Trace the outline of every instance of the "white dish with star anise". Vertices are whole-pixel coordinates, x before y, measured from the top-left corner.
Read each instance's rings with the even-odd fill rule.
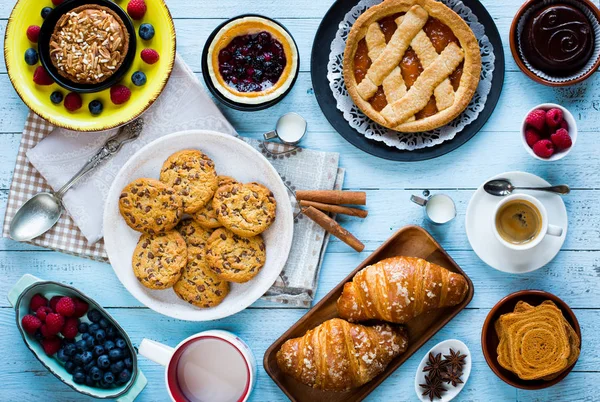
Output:
[[[471,369],[471,354],[467,346],[461,341],[455,339],[451,339],[439,343],[429,350],[422,359],[417,369],[415,379],[415,391],[420,401],[424,402],[437,401],[447,402],[452,400],[461,392],[469,377]]]

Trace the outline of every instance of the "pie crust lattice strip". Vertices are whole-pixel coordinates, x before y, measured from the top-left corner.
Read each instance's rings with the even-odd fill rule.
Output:
[[[480,49],[474,34],[460,16],[443,4],[433,0],[388,0],[369,9],[358,18],[349,34],[344,55],[344,78],[349,94],[360,109],[368,116],[379,124],[398,131],[411,132],[431,130],[447,124],[467,107],[477,87],[481,70]],[[390,29],[391,20],[395,30]],[[366,45],[367,55],[363,54]],[[407,74],[411,83],[407,83]]]

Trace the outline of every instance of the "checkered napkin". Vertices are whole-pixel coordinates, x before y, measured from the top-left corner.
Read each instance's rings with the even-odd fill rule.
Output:
[[[25,124],[8,199],[2,236],[8,237],[10,224],[18,208],[36,193],[60,188],[83,164],[66,167],[62,175],[52,174],[55,170],[54,161],[61,158],[61,141],[67,141],[71,153],[89,152],[89,133],[81,134],[82,142],[79,150],[77,142],[78,134],[54,127],[31,111]],[[215,129],[215,124],[220,125],[222,132],[237,135],[233,129],[208,96],[192,72],[178,55],[172,75],[161,97],[143,116],[146,124],[139,139],[124,146],[120,153],[131,154],[159,136],[187,129]],[[294,242],[287,262],[279,278],[263,299],[295,306],[310,307],[316,288],[320,266],[329,236],[324,230],[310,220],[297,215],[299,210],[296,201],[292,199],[296,216],[294,226]],[[110,162],[100,166],[70,190],[64,200],[67,212],[51,230],[29,243],[78,256],[108,262],[103,241],[88,235],[96,229],[101,234],[101,227],[95,227],[97,216],[92,216],[92,223],[82,218],[78,200],[97,190],[93,187],[96,180],[106,185],[107,177],[114,179],[114,173],[127,159],[115,156]],[[285,146],[281,144],[242,138],[265,156],[273,165],[289,188],[340,189],[343,181],[343,170],[338,168],[340,155]],[[162,130],[160,119],[156,116],[170,115],[172,107],[181,110],[182,105],[173,103],[194,100],[186,105],[189,116],[197,116],[186,121],[184,113],[179,112],[176,127],[170,122],[171,131]],[[197,115],[211,109],[210,123],[199,122]],[[30,162],[27,155],[36,157],[37,170]],[[97,136],[109,136],[111,132],[103,132]],[[87,239],[78,226],[86,229]],[[44,178],[38,171],[44,172]]]

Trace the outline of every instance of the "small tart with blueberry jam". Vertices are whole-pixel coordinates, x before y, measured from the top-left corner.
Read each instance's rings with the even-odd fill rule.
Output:
[[[223,26],[217,33],[211,43],[208,52],[208,73],[215,88],[226,98],[236,103],[249,104],[260,104],[274,100],[281,96],[291,87],[298,70],[298,52],[295,44],[289,33],[282,26],[268,19],[254,16],[249,16],[233,20]]]

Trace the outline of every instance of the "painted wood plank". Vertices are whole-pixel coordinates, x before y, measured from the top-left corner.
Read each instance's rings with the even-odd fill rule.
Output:
[[[497,271],[487,266],[471,251],[450,251],[449,253],[471,278],[474,284],[475,295],[469,307],[488,309],[492,307],[503,297],[512,292],[523,289],[540,289],[556,294],[573,308],[600,308],[600,294],[596,291],[600,275],[600,251],[563,251],[547,266],[537,271],[524,275],[512,275]],[[29,273],[42,279],[59,281],[77,287],[104,306],[111,307],[143,307],[121,284],[109,265],[89,260],[61,254],[55,252],[14,251],[0,253],[0,274],[4,279],[0,284],[0,294],[6,294],[22,275]],[[319,300],[349,274],[369,253],[330,253],[326,254],[321,272],[315,301]],[[261,302],[254,307],[277,309],[287,307],[275,303]],[[8,303],[4,298],[0,298],[0,307],[7,307]]]
[[[126,330],[136,346],[144,336],[173,346],[181,340],[197,332],[211,328],[220,328],[234,332],[247,342],[254,352],[259,364],[257,384],[252,401],[272,401],[285,400],[283,395],[267,375],[261,365],[263,353],[272,342],[302,315],[302,310],[282,311],[270,310],[246,311],[234,317],[211,323],[192,323],[168,319],[148,310],[111,309],[110,312]],[[486,364],[480,349],[479,332],[471,329],[481,327],[486,315],[486,310],[465,310],[443,329],[417,353],[413,356],[374,392],[368,401],[393,400],[414,400],[413,385],[414,373],[423,353],[438,342],[450,338],[462,339],[470,348],[473,361],[473,371],[460,400],[515,400],[516,391],[494,376]],[[19,393],[18,398],[27,396],[32,400],[40,399],[42,394],[56,400],[79,400],[75,394],[45,371],[20,341],[14,322],[14,312],[4,307],[0,312],[0,332],[3,345],[5,368],[0,374],[3,386],[0,390],[0,399],[17,401],[12,393],[23,384],[32,383],[36,386],[23,389],[24,394]],[[591,351],[598,350],[592,335],[600,329],[600,310],[577,311],[583,322],[592,324],[583,326],[584,351],[573,373],[548,393],[530,393],[519,395],[519,399],[536,398],[542,395],[561,395],[555,388],[563,392],[568,390],[570,395],[584,379],[596,379],[600,373],[594,372],[597,368],[599,356]],[[139,401],[165,400],[163,368],[140,357],[140,365],[150,382]],[[582,387],[580,396],[589,397],[594,394],[583,390],[590,387]],[[162,329],[157,334],[156,328]]]
[[[337,220],[347,229],[365,243],[367,252],[374,250],[396,230],[401,227],[410,224],[418,224],[423,226],[434,234],[445,248],[452,250],[470,250],[464,224],[467,207],[474,190],[461,190],[447,189],[433,192],[444,192],[453,198],[457,206],[458,216],[449,224],[442,226],[436,226],[428,222],[424,217],[422,209],[408,200],[411,194],[421,195],[422,189],[408,190],[400,190],[384,189],[382,190],[367,190],[369,216],[365,219],[350,217],[340,215]],[[600,204],[596,201],[600,196],[600,190],[574,190],[565,200],[570,221],[566,241],[563,248],[571,250],[600,250],[600,245],[597,240],[600,236],[600,221],[594,217],[600,215]],[[347,252],[351,249],[336,238],[332,238],[328,252]],[[7,194],[7,190],[0,190],[0,216],[3,216]],[[14,250],[15,243],[3,239],[0,243],[0,250]]]

